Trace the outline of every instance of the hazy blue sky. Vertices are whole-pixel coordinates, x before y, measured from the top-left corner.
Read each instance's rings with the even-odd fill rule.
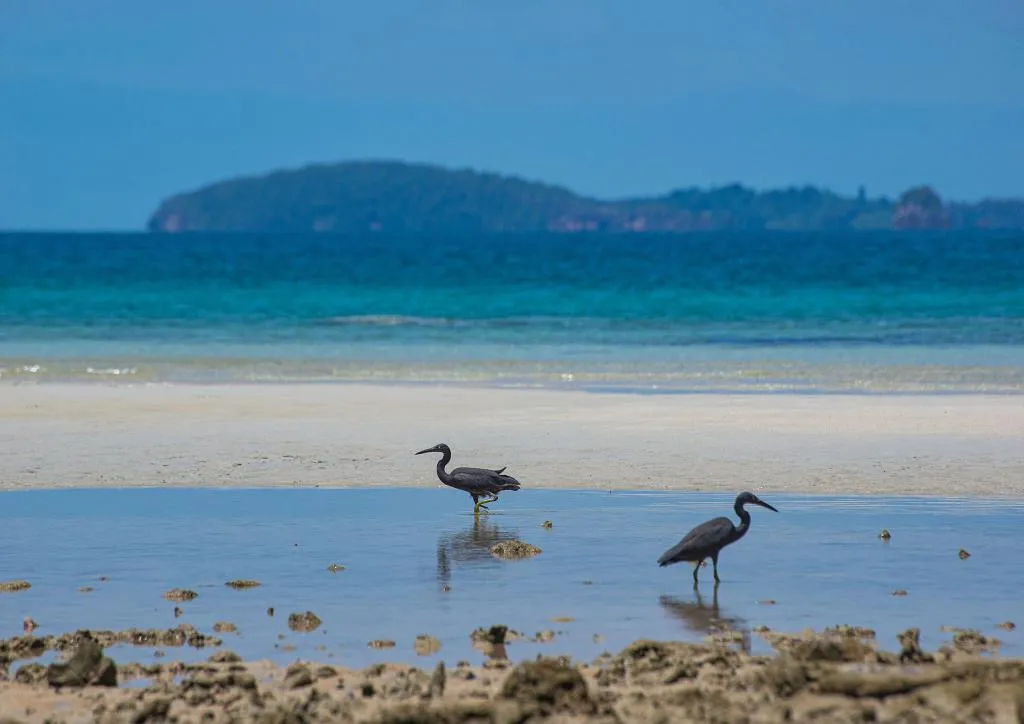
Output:
[[[813,183],[852,193],[863,183],[870,194],[895,194],[914,183],[932,182],[944,196],[971,199],[986,195],[1024,195],[1024,1],[1011,0],[173,0],[0,0],[0,228],[139,228],[162,197],[229,176],[328,160],[397,158],[487,169],[560,183],[587,194],[612,197],[739,181],[758,187]]]

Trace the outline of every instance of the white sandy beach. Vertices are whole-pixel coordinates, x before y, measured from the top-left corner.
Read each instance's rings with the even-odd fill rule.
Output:
[[[414,456],[413,452],[443,441],[454,448],[453,465],[505,466],[526,486],[822,493],[1024,496],[1024,399],[1008,396],[624,395],[558,391],[362,385],[118,386],[48,384],[0,386],[0,485],[3,489],[102,486],[435,486],[434,456]]]

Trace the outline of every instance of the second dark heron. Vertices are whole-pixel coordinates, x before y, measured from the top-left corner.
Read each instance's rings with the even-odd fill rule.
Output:
[[[474,501],[474,513],[478,513],[481,508],[486,509],[486,505],[496,501],[500,492],[508,490],[515,491],[520,489],[520,483],[512,476],[503,474],[505,467],[496,470],[470,467],[459,467],[449,473],[444,469],[453,456],[447,444],[442,443],[420,451],[415,455],[434,452],[443,454],[436,467],[438,478],[446,485],[469,493]]]
[[[751,518],[744,505],[753,504],[778,512],[775,508],[748,491],[737,496],[733,507],[741,522],[737,527],[728,517],[719,517],[700,524],[687,533],[680,542],[665,552],[657,561],[660,567],[686,561],[695,563],[693,576],[695,588],[698,582],[698,572],[704,560],[710,557],[713,563],[714,579],[717,585],[720,581],[717,569],[718,556],[722,548],[742,538],[749,529]]]

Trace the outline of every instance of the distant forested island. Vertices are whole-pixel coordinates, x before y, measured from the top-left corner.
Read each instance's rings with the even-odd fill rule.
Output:
[[[223,181],[166,199],[147,222],[149,231],[168,233],[198,231],[448,233],[481,232],[684,232],[708,230],[800,230],[1024,228],[1024,199],[989,199],[973,203],[944,202],[934,189],[923,185],[907,190],[897,198],[868,197],[862,188],[858,196],[844,196],[812,185],[759,192],[739,184],[706,189],[681,188],[660,196],[606,200],[585,197],[563,187],[498,174],[392,161],[357,161],[306,167]]]

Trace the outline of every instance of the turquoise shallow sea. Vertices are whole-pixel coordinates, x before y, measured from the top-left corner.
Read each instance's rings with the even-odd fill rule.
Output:
[[[735,234],[422,238],[252,235],[0,234],[0,383],[87,380],[118,382],[398,381],[572,387],[660,392],[1020,392],[1024,387],[1024,234],[961,232],[938,234]]]

